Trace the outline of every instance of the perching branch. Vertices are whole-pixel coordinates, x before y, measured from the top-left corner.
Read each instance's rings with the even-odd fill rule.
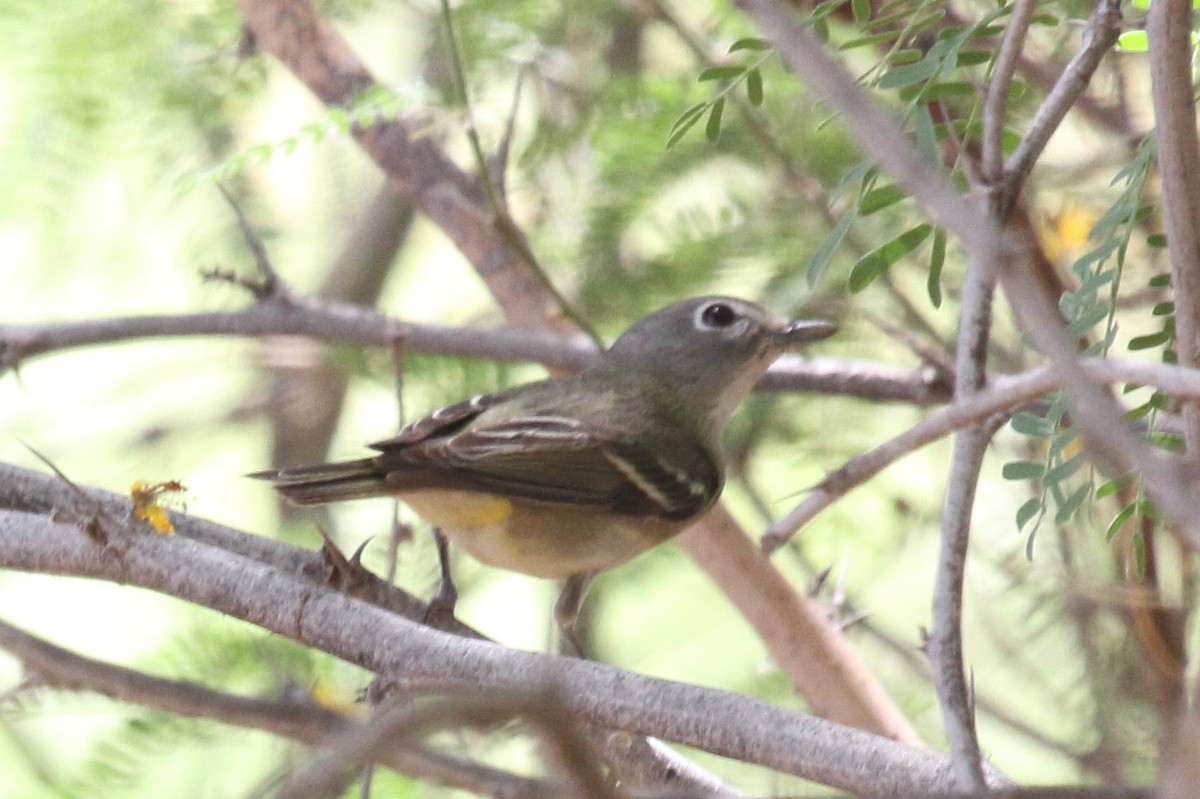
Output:
[[[150,535],[131,522],[116,532],[121,553],[95,544],[72,523],[56,522],[44,515],[3,510],[0,514],[0,567],[111,580],[155,590],[235,616],[368,669],[413,688],[452,692],[465,688],[500,691],[536,691],[551,686],[559,690],[567,707],[581,721],[663,738],[812,779],[851,791],[894,794],[935,785],[948,786],[948,765],[943,756],[725,692],[644,677],[599,664],[505,649],[479,641],[447,635],[398,617],[340,592],[206,544],[179,536]]]

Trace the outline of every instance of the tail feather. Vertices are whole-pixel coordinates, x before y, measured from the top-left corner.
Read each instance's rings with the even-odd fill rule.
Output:
[[[391,493],[384,476],[372,458],[358,460],[254,473],[247,476],[271,481],[275,489],[294,505],[315,505],[338,501],[374,497]]]

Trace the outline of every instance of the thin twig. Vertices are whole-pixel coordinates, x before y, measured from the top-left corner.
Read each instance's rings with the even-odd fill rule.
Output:
[[[1061,386],[1062,378],[1051,365],[1043,365],[1019,374],[995,378],[990,388],[934,412],[899,435],[852,459],[825,477],[793,510],[770,525],[762,538],[762,547],[767,554],[772,554],[792,536],[820,513],[854,488],[865,483],[885,468],[906,455],[961,428],[975,424],[988,417],[1011,410]],[[1144,362],[1093,358],[1081,360],[1080,365],[1091,380],[1107,383],[1125,383],[1157,387],[1175,399],[1200,398],[1200,370]]]
[[[324,746],[361,727],[358,721],[311,701],[291,699],[266,700],[229,694],[193,683],[154,677],[138,671],[82,657],[0,621],[0,646],[18,658],[37,677],[40,684],[71,690],[87,691],[186,717],[207,719],[234,726],[265,731],[313,746]],[[495,797],[528,797],[532,799],[553,799],[562,795],[563,786],[521,777],[480,764],[445,755],[405,741],[389,740],[372,751],[372,759],[405,773],[453,787]]]
[[[1005,163],[1004,184],[998,194],[1003,219],[1014,206],[1020,190],[1051,137],[1065,116],[1085,90],[1093,74],[1104,56],[1112,47],[1120,33],[1121,15],[1119,0],[1097,0],[1084,29],[1082,44],[1041,104],[1020,143]]]
[[[242,281],[242,285],[250,289],[258,300],[270,298],[284,302],[288,296],[288,289],[271,262],[264,243],[229,190],[222,184],[218,182],[217,187],[225,200],[234,213],[241,234],[252,254],[262,279],[256,283]]]
[[[1033,14],[1037,6],[1037,0],[1014,0],[1008,23],[995,60],[984,103],[982,121],[983,125],[981,161],[983,174],[991,186],[1003,180],[1003,162],[1002,139],[1007,98],[1019,57],[1025,41]]]
[[[487,693],[466,691],[452,698],[439,698],[413,705],[386,708],[368,723],[352,729],[327,743],[332,752],[292,778],[276,795],[276,799],[318,799],[336,792],[346,765],[370,762],[399,745],[409,744],[441,729],[457,727],[485,727],[503,724],[514,718],[522,718],[541,733],[571,777],[582,799],[618,799],[616,792],[605,780],[586,741],[572,722],[570,713],[554,695],[545,691],[529,695],[517,692]],[[571,791],[566,785],[558,789]]]
[[[983,460],[995,426],[982,422],[955,434],[940,529],[932,608],[932,625],[926,651],[930,658],[944,726],[960,790],[978,790],[986,787],[974,719],[974,712],[967,685],[963,659],[962,620],[963,586],[975,493]],[[990,338],[996,253],[970,257],[964,282],[955,363],[955,401],[960,401],[979,393],[987,383],[987,351]]]

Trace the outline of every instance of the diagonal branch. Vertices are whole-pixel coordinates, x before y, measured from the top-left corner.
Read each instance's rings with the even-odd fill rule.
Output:
[[[555,326],[572,327],[555,314],[554,301],[522,254],[528,245],[516,246],[509,239],[520,234],[513,225],[505,226],[488,204],[477,179],[460,169],[433,140],[420,134],[416,121],[396,118],[354,128],[355,139],[388,176],[395,188],[447,234],[475,267],[494,295],[501,297],[510,323],[517,327]],[[256,46],[276,57],[326,105],[345,108],[379,84],[336,29],[303,0],[240,0],[239,5]]]
[[[868,481],[885,468],[906,455],[961,428],[976,424],[995,414],[1005,414],[1045,393],[1062,386],[1061,378],[1052,366],[1041,366],[1019,374],[996,378],[989,388],[934,412],[897,436],[854,458],[826,476],[793,510],[770,525],[762,541],[762,548],[769,556],[822,511],[854,488]],[[1104,359],[1084,359],[1080,364],[1091,380],[1110,383],[1121,382],[1135,385],[1154,386],[1175,399],[1200,399],[1200,370],[1136,361]]]
[[[1084,28],[1082,46],[1072,58],[1042,103],[1016,149],[1005,164],[1002,189],[999,194],[997,207],[1003,212],[1001,218],[1006,218],[1014,206],[1022,186],[1053,134],[1084,91],[1104,56],[1116,42],[1122,19],[1119,0],[1097,0]]]

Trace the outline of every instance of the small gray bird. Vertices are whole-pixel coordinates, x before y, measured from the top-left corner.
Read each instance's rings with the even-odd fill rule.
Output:
[[[405,427],[397,436],[371,445],[379,454],[364,459],[260,473],[287,499],[301,506],[376,496],[398,497],[446,538],[438,541],[443,560],[442,604],[454,602],[445,562],[444,539],[486,563],[535,576],[568,580],[554,612],[566,642],[577,650],[571,628],[591,575],[622,563],[677,534],[715,502],[722,489],[721,433],[728,419],[775,358],[785,350],[832,335],[837,327],[825,321],[785,321],[753,302],[710,295],[668,306],[635,323],[585,371],[471,398],[439,410]]]

